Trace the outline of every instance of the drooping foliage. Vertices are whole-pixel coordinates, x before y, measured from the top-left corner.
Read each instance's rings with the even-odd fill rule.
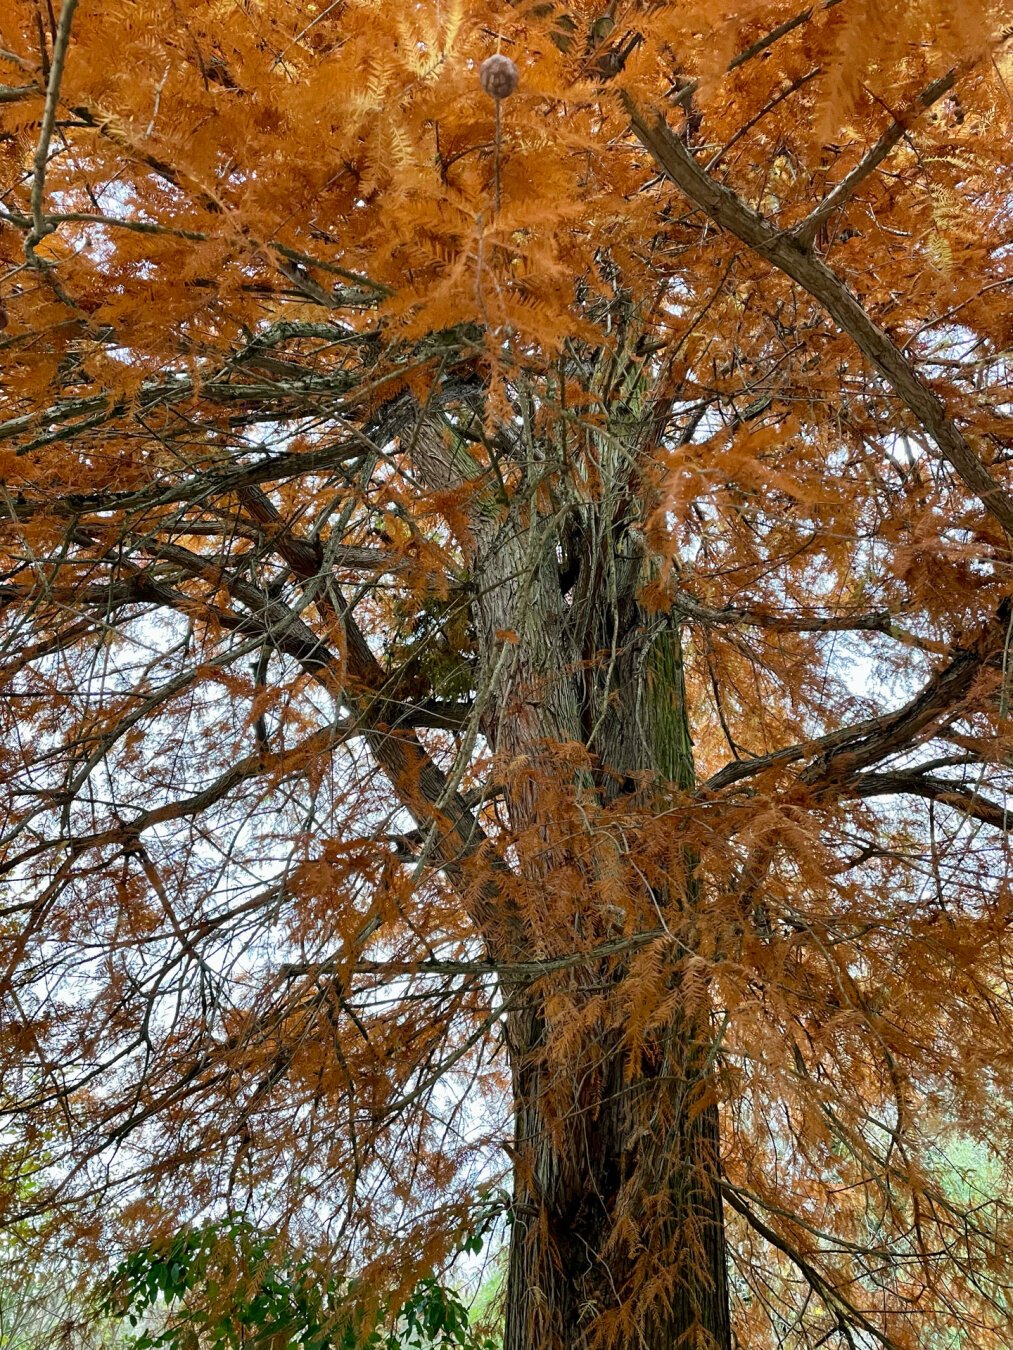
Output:
[[[1013,1335],[1013,999],[1009,839],[1013,485],[1011,199],[1013,5],[972,0],[752,0],[414,0],[6,0],[0,11],[0,999],[0,1213],[87,1263],[162,1244],[238,1213],[389,1308],[442,1270],[503,1186],[507,1350],[595,1346],[1004,1347]]]
[[[458,1295],[430,1278],[423,1279],[401,1308],[372,1308],[359,1300],[355,1283],[323,1278],[310,1261],[279,1252],[276,1236],[234,1216],[179,1233],[133,1252],[99,1285],[100,1312],[129,1326],[128,1350],[258,1350],[287,1350],[291,1345],[304,1350],[489,1350],[491,1342],[481,1340],[470,1329],[468,1311]]]

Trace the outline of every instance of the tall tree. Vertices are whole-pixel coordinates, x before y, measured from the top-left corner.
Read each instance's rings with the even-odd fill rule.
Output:
[[[821,0],[820,4],[541,0],[334,0],[6,0],[0,20],[0,349],[0,626],[2,961],[0,1137],[7,1220],[25,1217],[83,1258],[229,1212],[259,1217],[387,1301],[405,1294],[499,1204],[510,1236],[504,1348],[1009,1345],[1013,1325],[1009,1145],[1013,1132],[1010,651],[1013,421],[1008,390],[1012,5],[971,0]]]

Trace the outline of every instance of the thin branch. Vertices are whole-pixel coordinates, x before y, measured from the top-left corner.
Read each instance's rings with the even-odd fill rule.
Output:
[[[931,83],[918,95],[915,107],[906,115],[899,115],[860,161],[791,232],[803,246],[811,245],[821,224],[845,204],[865,179],[869,177],[887,157],[906,133],[911,124],[920,112],[927,109],[955,85],[957,70],[953,69]]]
[[[804,9],[791,18],[786,20],[737,54],[726,68],[731,72],[760,54],[796,28],[801,26],[811,19],[815,11],[815,5]],[[824,11],[835,7],[842,0],[827,0],[819,7]]]
[[[31,192],[31,208],[33,227],[25,243],[25,251],[30,261],[36,262],[34,247],[54,228],[46,220],[44,213],[45,178],[51,140],[58,108],[60,88],[68,49],[72,20],[79,0],[64,0],[55,36],[42,122],[34,162],[34,174]]]
[[[40,91],[36,85],[31,84],[22,86],[12,86],[0,85],[0,104],[12,103],[21,101],[38,95]]]
[[[870,1320],[844,1295],[841,1287],[825,1276],[785,1238],[766,1223],[745,1203],[737,1189],[726,1183],[721,1186],[722,1196],[765,1241],[788,1257],[809,1285],[835,1314],[847,1316],[856,1326],[880,1343],[887,1350],[899,1350],[897,1344]]]
[[[931,651],[946,650],[898,627],[888,610],[826,616],[773,614],[757,610],[730,606],[715,609],[706,606],[684,591],[677,591],[673,603],[673,610],[702,625],[719,627],[740,625],[780,632],[808,633],[850,631],[878,632],[908,645]]]
[[[357,973],[394,978],[412,974],[428,975],[473,976],[495,975],[513,980],[534,980],[546,974],[592,964],[609,957],[638,949],[653,942],[672,939],[670,934],[661,929],[646,931],[594,947],[585,952],[569,953],[563,956],[526,961],[462,960],[423,959],[419,961],[355,961],[354,968]],[[279,974],[286,979],[330,973],[343,967],[339,956],[316,963],[287,963],[280,968]]]

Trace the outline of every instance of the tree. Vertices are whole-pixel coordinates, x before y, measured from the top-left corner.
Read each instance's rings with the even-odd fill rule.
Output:
[[[8,0],[0,25],[3,303],[2,532],[3,1169],[8,1221],[25,1215],[87,1260],[239,1213],[394,1308],[498,1205],[509,1239],[504,1348],[818,1346],[1009,1345],[1013,1270],[1008,1170],[1013,1104],[1009,849],[1011,574],[1009,191],[1010,4],[825,0],[820,5],[427,0],[409,6],[257,0]],[[955,1138],[971,1141],[991,1196],[955,1183]]]

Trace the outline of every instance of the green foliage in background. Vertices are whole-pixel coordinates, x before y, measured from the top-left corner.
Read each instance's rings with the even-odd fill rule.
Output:
[[[480,1338],[471,1327],[468,1310],[457,1293],[430,1277],[419,1282],[409,1299],[399,1307],[384,1305],[371,1313],[357,1295],[355,1283],[323,1279],[310,1262],[280,1253],[276,1237],[238,1218],[183,1230],[167,1240],[142,1248],[125,1259],[99,1289],[98,1312],[126,1322],[131,1329],[130,1350],[320,1350],[495,1350],[493,1341]],[[469,1238],[464,1250],[479,1251],[482,1238]]]

